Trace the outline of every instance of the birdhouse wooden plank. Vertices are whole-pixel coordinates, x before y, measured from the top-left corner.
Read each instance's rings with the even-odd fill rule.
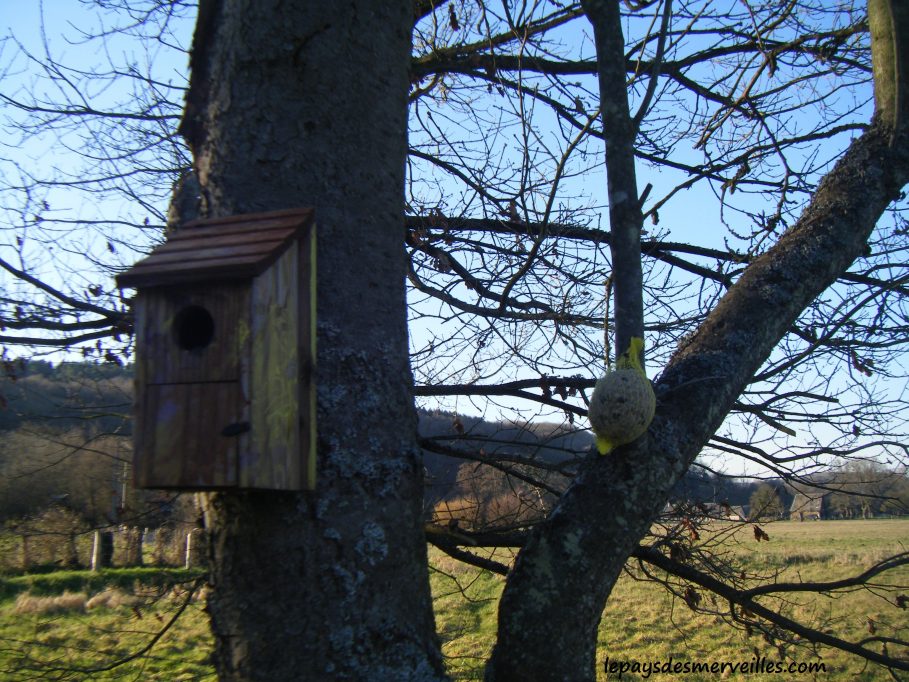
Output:
[[[311,208],[194,221],[181,227],[162,245],[117,278],[118,286],[138,289],[133,303],[136,343],[134,453],[134,473],[137,487],[197,490],[232,488],[293,490],[312,489],[315,484],[315,227]]]

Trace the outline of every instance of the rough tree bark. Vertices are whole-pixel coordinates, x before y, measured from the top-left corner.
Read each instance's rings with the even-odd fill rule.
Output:
[[[207,215],[212,216],[304,206],[315,206],[318,232],[318,488],[312,493],[251,492],[215,494],[207,501],[212,591],[209,607],[216,644],[216,663],[220,680],[364,679],[431,680],[443,677],[430,600],[421,514],[422,479],[408,361],[404,282],[406,256],[401,246],[412,3],[405,1],[340,0],[332,3],[235,0],[202,0],[194,40],[187,108],[181,130],[192,148]]]
[[[854,142],[821,184],[804,214],[771,249],[751,264],[689,341],[679,348],[655,384],[658,411],[647,435],[607,457],[592,457],[547,521],[539,527],[517,558],[500,603],[497,643],[487,668],[487,680],[595,680],[596,632],[605,603],[629,555],[647,532],[674,483],[682,476],[750,380],[801,312],[863,253],[875,224],[909,179],[909,153],[904,112],[898,106],[906,92],[906,51],[895,37],[906,34],[899,3],[873,0],[870,12],[888,12],[877,24],[884,26],[895,43],[886,64],[881,64],[875,49],[875,88],[892,92],[866,132]]]

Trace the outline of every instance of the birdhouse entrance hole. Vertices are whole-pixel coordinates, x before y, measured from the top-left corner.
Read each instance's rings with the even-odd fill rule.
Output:
[[[180,348],[187,351],[202,350],[213,341],[215,325],[212,316],[204,307],[197,305],[191,305],[184,308],[177,313],[174,323],[175,341]]]

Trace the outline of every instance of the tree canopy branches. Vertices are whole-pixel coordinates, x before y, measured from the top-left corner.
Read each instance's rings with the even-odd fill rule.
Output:
[[[678,476],[695,461],[753,475],[806,481],[822,466],[882,460],[905,472],[907,285],[909,274],[905,186],[903,89],[894,90],[906,47],[897,41],[881,54],[879,39],[905,18],[894,2],[872,0],[870,23],[865,3],[800,0],[754,4],[688,0],[641,3],[421,1],[414,2],[409,77],[409,138],[400,249],[406,258],[413,391],[418,403],[527,423],[539,417],[570,431],[585,429],[588,396],[607,352],[602,320],[612,329],[634,319],[617,344],[643,333],[659,402],[652,440],[629,451],[649,465],[640,473],[626,460],[580,466],[586,453],[576,452],[564,485],[551,482],[552,465],[493,448],[481,456],[453,438],[425,438],[425,449],[480,462],[560,500],[555,520],[540,520],[525,557],[559,545],[564,522],[583,525],[592,508],[607,514],[597,494],[650,487],[626,522],[583,531],[581,543],[638,558],[726,597],[730,622],[757,626],[740,608],[758,613],[757,593],[694,571],[691,564],[635,546]],[[103,53],[110,63],[75,63],[44,33],[35,43],[7,39],[0,53],[2,124],[11,140],[0,154],[0,275],[0,342],[8,355],[32,347],[62,348],[118,363],[130,358],[129,295],[116,290],[110,277],[163,239],[167,197],[194,160],[177,131],[189,82],[185,69],[193,7],[183,3],[125,0],[104,4],[97,25],[78,34],[78,45],[139,45],[134,51]],[[207,132],[196,126],[210,103],[192,90],[183,130],[198,156]],[[633,265],[634,316],[625,315],[626,290],[606,304],[621,268]],[[591,619],[606,596],[587,585],[580,592]],[[194,82],[205,88],[202,43],[193,54]],[[458,540],[435,535],[430,541],[466,560]],[[608,585],[621,568],[611,564],[592,573]],[[517,573],[540,579],[530,558]],[[213,14],[204,11],[197,35],[204,37]],[[278,122],[263,112],[263,137]],[[838,643],[865,656],[866,645]],[[761,612],[767,623],[798,629]]]

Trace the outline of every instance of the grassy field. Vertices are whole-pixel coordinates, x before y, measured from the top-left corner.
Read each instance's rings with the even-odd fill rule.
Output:
[[[202,580],[200,572],[178,569],[110,569],[96,573],[85,571],[61,571],[56,573],[21,576],[0,581],[0,679],[10,682],[22,682],[44,678],[58,680],[214,680],[210,659],[210,637],[200,595]]]
[[[760,638],[730,627],[715,616],[694,614],[685,603],[654,583],[638,581],[639,575],[633,567],[618,583],[605,610],[599,632],[598,657],[599,680],[617,679],[617,675],[607,676],[603,670],[605,661],[696,663],[748,662],[757,656],[772,662],[781,660],[777,649]],[[751,570],[776,575],[780,582],[840,579],[849,576],[894,553],[909,550],[909,520],[872,520],[864,521],[780,522],[763,526],[771,541],[756,543],[750,524],[725,539],[724,547],[742,558]],[[437,596],[437,624],[453,678],[464,680],[482,679],[482,664],[488,654],[495,628],[496,601],[504,579],[464,567],[446,558],[435,559],[440,572],[432,577]],[[868,635],[866,616],[872,618],[878,631],[909,635],[909,610],[897,608],[863,589],[834,599],[813,595],[792,596],[785,612],[818,628],[857,639]],[[834,649],[819,650],[819,659],[808,649],[793,649],[788,652],[791,663],[824,662],[826,673],[797,675],[767,674],[722,674],[651,675],[650,679],[716,680],[721,679],[773,680],[796,679],[892,680],[887,672]],[[905,585],[904,592],[909,596],[909,566],[888,577],[886,583]],[[625,672],[621,680],[646,679],[644,675]]]
[[[193,575],[180,571],[117,569],[93,576],[83,571],[0,579],[0,679],[15,682],[36,679],[37,669],[76,670],[82,673],[53,679],[190,681],[214,679],[210,662],[211,642],[199,592],[192,593]],[[605,661],[703,663],[749,661],[760,655],[772,662],[780,660],[776,647],[755,636],[731,628],[715,616],[698,615],[660,586],[639,580],[634,568],[617,584],[603,617],[597,648],[601,680],[618,678],[603,671]],[[723,547],[741,557],[750,569],[776,575],[778,580],[830,580],[850,575],[886,556],[909,548],[909,520],[778,523],[764,526],[771,541],[756,543],[750,525],[725,540]],[[436,601],[437,625],[452,678],[462,680],[479,679],[494,636],[497,601],[504,579],[460,564],[432,551],[432,583]],[[868,616],[880,632],[909,632],[909,609],[899,609],[863,589],[835,599],[813,595],[796,596],[786,607],[788,614],[853,639],[868,635]],[[791,649],[788,660],[798,663],[824,662],[827,672],[801,675],[688,674],[680,677],[686,680],[746,679],[753,680],[812,679],[890,680],[886,672],[832,650],[821,650],[819,659],[806,649]],[[902,569],[887,581],[900,583],[909,596],[909,570]],[[179,620],[144,654],[156,633],[182,610]],[[676,679],[677,675],[653,675],[650,679]],[[645,679],[627,671],[621,679]],[[108,669],[112,664],[134,656],[128,663]],[[501,551],[496,557],[502,562],[508,559]]]

